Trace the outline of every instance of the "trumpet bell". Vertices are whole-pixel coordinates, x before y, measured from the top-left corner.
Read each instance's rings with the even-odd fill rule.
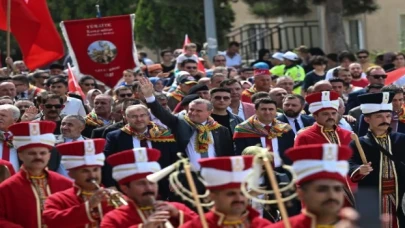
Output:
[[[171,173],[176,169],[176,163],[173,164],[159,171],[149,175],[146,178],[151,182],[156,183],[162,179],[167,176]]]

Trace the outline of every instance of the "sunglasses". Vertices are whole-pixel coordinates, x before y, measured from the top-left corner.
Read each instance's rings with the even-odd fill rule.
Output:
[[[186,67],[186,69],[190,69],[188,70],[194,69],[194,70],[198,68],[196,67]]]
[[[222,100],[226,101],[230,100],[230,97],[226,96],[214,96],[214,99],[218,101]]]
[[[387,75],[370,75],[375,79],[386,79],[387,77]]]
[[[226,60],[224,59],[221,59],[217,60],[214,61],[218,62],[226,62]]]
[[[127,93],[129,94],[121,94],[119,95],[121,98],[130,97],[134,94],[130,93]]]
[[[85,86],[95,86],[95,84],[88,83],[84,83]]]
[[[368,56],[358,56],[359,59],[363,59],[368,58]]]
[[[58,105],[45,104],[44,107],[48,109],[50,109],[54,107],[56,109],[61,109],[63,105],[58,104]]]

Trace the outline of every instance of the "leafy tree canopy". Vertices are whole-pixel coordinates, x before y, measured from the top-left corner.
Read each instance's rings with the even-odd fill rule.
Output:
[[[136,41],[152,49],[161,48],[177,48],[181,47],[184,40],[184,35],[188,34],[192,42],[200,43],[204,43],[206,39],[205,33],[204,10],[203,0],[197,0],[193,1],[185,0],[170,1],[164,0],[139,0],[136,9],[136,21],[135,25]],[[219,45],[224,45],[225,41],[225,36],[232,26],[234,19],[234,13],[231,7],[227,2],[221,1],[214,1],[215,9],[216,24],[217,36]]]

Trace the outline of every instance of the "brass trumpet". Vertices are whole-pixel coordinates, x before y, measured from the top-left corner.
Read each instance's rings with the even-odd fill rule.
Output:
[[[203,207],[212,207],[213,202],[205,203],[201,203],[201,201],[205,201],[210,194],[209,190],[206,190],[205,194],[201,195],[198,194],[194,180],[192,176],[191,167],[188,158],[184,158],[181,153],[178,153],[179,160],[173,164],[153,174],[147,176],[147,179],[152,182],[156,183],[163,178],[169,174],[169,182],[173,189],[175,193],[183,198],[183,200],[187,201],[193,204],[197,209],[198,214],[203,228],[209,228],[206,219],[204,215]],[[182,185],[177,176],[183,172],[186,176],[188,185],[190,186],[190,191]],[[200,181],[206,185],[203,179],[199,177],[199,181]],[[181,166],[183,169],[182,171]]]
[[[128,205],[127,201],[125,199],[120,192],[112,189],[108,189],[108,204],[114,207],[115,208],[119,208],[119,207],[124,205]],[[93,179],[91,182],[98,188],[96,189],[101,189],[100,185],[98,184],[96,180]]]

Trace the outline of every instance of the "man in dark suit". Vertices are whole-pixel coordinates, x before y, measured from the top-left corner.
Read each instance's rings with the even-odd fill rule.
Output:
[[[290,165],[291,161],[283,154],[285,150],[293,146],[294,142],[294,133],[289,125],[276,119],[277,111],[276,102],[268,98],[263,98],[255,101],[256,115],[251,117],[247,120],[240,124],[235,128],[234,139],[236,147],[236,154],[240,155],[245,148],[249,146],[260,145],[265,148],[267,147],[275,154],[274,167],[279,167],[284,163]]]
[[[85,136],[90,138],[94,129],[109,125],[112,123],[111,114],[112,110],[111,106],[112,107],[114,103],[112,97],[108,95],[102,94],[95,96],[94,103],[94,111],[90,112],[85,118],[86,124],[84,131],[81,133]]]
[[[305,104],[305,100],[304,99],[301,95],[293,94],[287,94],[283,100],[282,109],[283,107],[283,114],[278,116],[277,119],[278,120],[285,123],[289,124],[293,131],[295,135],[299,130],[312,125],[315,121],[313,117],[307,115],[301,114]]]
[[[366,73],[368,81],[369,81],[369,85],[374,84],[378,84],[383,85],[385,84],[385,80],[387,77],[386,73],[383,68],[379,66],[375,66],[369,68]],[[347,103],[346,108],[348,111],[360,105],[360,103],[357,98],[360,95],[366,94],[367,92],[367,88],[363,88],[363,89],[358,90],[349,94]]]
[[[222,126],[218,123],[210,116],[213,109],[211,102],[203,99],[197,99],[192,101],[189,105],[188,114],[175,116],[161,106],[153,95],[153,84],[147,79],[141,79],[140,82],[142,91],[148,106],[154,116],[171,129],[175,137],[179,151],[185,153],[189,158],[194,170],[199,170],[199,165],[197,161],[201,158],[215,157],[220,156],[230,156],[234,155],[232,140],[228,129]]]
[[[150,116],[147,107],[141,104],[129,106],[126,110],[124,117],[127,123],[125,126],[120,129],[108,133],[106,137],[106,144],[104,152],[106,157],[118,152],[129,149],[142,147],[149,148],[154,148],[160,150],[162,153],[158,162],[162,168],[169,166],[177,160],[176,152],[178,152],[174,138],[170,131],[150,121]],[[112,178],[112,168],[106,163],[102,169],[102,176],[103,184],[108,187],[115,185],[115,181]],[[159,183],[161,196],[166,198],[169,191],[168,186],[168,182],[164,181]]]

